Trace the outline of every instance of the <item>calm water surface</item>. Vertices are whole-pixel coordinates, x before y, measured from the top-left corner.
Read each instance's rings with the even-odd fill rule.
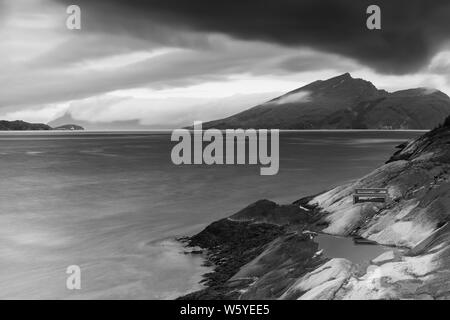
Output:
[[[231,214],[257,200],[265,198],[282,203],[289,203],[303,196],[314,194],[363,175],[384,163],[397,145],[422,133],[416,132],[296,132],[282,133],[280,139],[280,170],[277,176],[259,176],[259,166],[174,166],[169,158],[173,144],[168,133],[87,133],[0,134],[0,298],[55,298],[84,299],[90,298],[169,299],[199,288],[197,283],[204,271],[201,258],[182,254],[182,248],[172,238],[197,232],[208,223]],[[68,291],[65,286],[66,276],[65,271],[68,265],[79,265],[82,269],[82,291]]]

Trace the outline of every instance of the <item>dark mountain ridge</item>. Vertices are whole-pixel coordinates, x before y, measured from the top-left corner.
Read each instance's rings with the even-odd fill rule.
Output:
[[[49,126],[44,124],[36,123],[30,123],[19,120],[13,121],[9,121],[1,120],[0,123],[0,131],[26,131],[47,130],[51,130],[53,129]]]
[[[84,128],[80,126],[71,124],[67,125],[64,125],[54,128],[46,124],[38,123],[30,123],[20,120],[12,121],[0,120],[0,131],[39,131],[62,130],[84,130]]]
[[[422,88],[403,90],[391,93],[376,88],[371,82],[361,79],[355,79],[348,73],[324,81],[319,80],[255,107],[224,119],[208,122],[203,125],[204,129],[213,128],[221,129],[234,128],[251,128],[260,129],[265,128],[294,129],[431,129],[439,125],[442,119],[450,115],[450,98],[444,93],[434,89]]]

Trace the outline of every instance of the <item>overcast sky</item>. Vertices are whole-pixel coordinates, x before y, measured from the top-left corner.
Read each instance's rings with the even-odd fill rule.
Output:
[[[187,125],[196,120],[211,120],[232,114],[319,79],[325,79],[346,72],[373,82],[376,86],[390,91],[415,87],[434,87],[450,95],[450,2],[442,0],[420,1],[290,0],[130,0],[126,1],[102,0],[0,0],[0,119],[48,122],[68,112],[76,119],[102,122],[137,119],[143,124],[157,127]],[[369,4],[378,4],[382,11],[382,31],[371,31],[366,28],[366,9]],[[66,7],[74,3],[81,7],[82,30],[66,29]]]

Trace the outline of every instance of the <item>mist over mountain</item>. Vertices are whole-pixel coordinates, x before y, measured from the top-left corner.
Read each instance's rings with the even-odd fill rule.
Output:
[[[100,123],[102,122],[92,122],[81,120],[74,119],[70,113],[66,113],[58,118],[48,123],[49,126],[54,127],[59,127],[65,124],[70,123],[75,123],[80,126],[88,130],[108,131],[111,130],[145,130],[154,129],[153,127],[147,126],[140,124],[139,120],[133,120],[115,121]]]
[[[236,128],[253,128],[257,129],[268,128],[291,129],[431,129],[441,124],[442,120],[450,114],[450,98],[441,91],[427,88],[419,88],[399,91],[391,93],[384,90],[377,89],[371,82],[361,79],[355,79],[348,73],[323,81],[319,80],[262,104],[227,118],[206,123],[202,127],[219,129]]]

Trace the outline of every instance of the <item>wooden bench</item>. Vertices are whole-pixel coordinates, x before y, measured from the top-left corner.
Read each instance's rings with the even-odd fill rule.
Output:
[[[384,188],[369,188],[365,189],[357,189],[355,190],[355,194],[353,196],[353,200],[354,204],[361,203],[385,203],[388,197],[388,190]]]

